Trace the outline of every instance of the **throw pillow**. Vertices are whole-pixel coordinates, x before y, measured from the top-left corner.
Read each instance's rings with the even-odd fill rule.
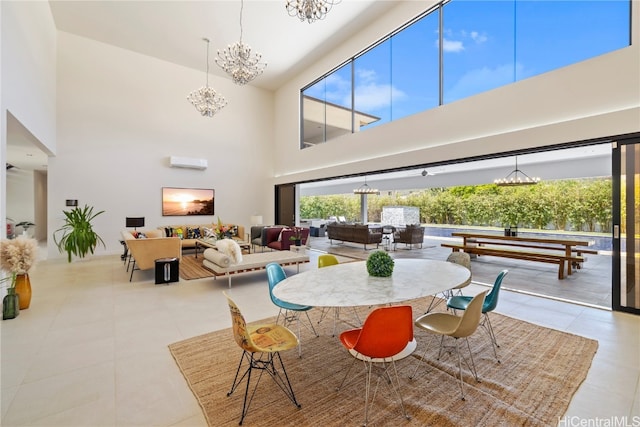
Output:
[[[202,229],[202,233],[205,238],[212,237],[213,235],[213,230],[210,228],[203,227]]]
[[[282,229],[279,234],[277,241],[282,241],[282,235],[284,231],[290,231],[291,229],[287,227],[286,227]]]
[[[200,228],[194,228],[193,231],[193,238],[196,239],[201,238],[201,232]]]
[[[216,242],[216,247],[218,251],[228,256],[231,260],[231,264],[237,264],[242,262],[242,254],[241,249],[237,242],[231,239],[221,239]]]

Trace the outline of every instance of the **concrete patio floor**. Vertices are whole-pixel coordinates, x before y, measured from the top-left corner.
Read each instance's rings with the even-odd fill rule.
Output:
[[[486,256],[472,259],[472,278],[475,283],[492,285],[499,272],[507,268],[509,272],[503,283],[503,288],[607,309],[611,309],[612,295],[611,289],[612,267],[612,256],[605,253],[597,255],[587,255],[582,268],[562,280],[558,279],[558,266],[551,264]],[[403,244],[399,244],[394,252],[392,244],[388,251],[393,258],[420,258],[445,260],[452,250],[446,248],[441,248],[440,244],[451,239],[426,236],[421,249],[414,245],[411,250]],[[331,243],[327,237],[311,237],[309,245],[315,250],[358,259],[365,259],[377,245],[367,245],[366,251],[362,244],[336,242]],[[381,244],[379,249],[386,250]]]

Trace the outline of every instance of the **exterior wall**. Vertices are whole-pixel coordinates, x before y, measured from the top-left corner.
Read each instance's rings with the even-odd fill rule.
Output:
[[[402,2],[397,8],[350,40],[279,89],[276,94],[276,179],[278,183],[293,182],[449,160],[635,132],[640,131],[640,47],[639,32],[635,30],[633,45],[601,56],[411,116],[365,131],[345,136],[299,151],[299,92],[301,88],[336,65],[411,17],[424,7],[416,2]],[[632,28],[640,28],[640,6],[634,2]]]

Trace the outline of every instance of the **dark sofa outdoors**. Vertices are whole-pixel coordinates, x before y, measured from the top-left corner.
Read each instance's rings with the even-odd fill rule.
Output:
[[[370,227],[366,225],[358,224],[345,224],[333,222],[328,224],[327,225],[327,236],[331,244],[333,244],[333,240],[344,242],[363,244],[366,251],[368,245],[375,244],[377,249],[382,240],[382,227]]]
[[[394,233],[394,250],[397,250],[397,243],[403,243],[411,249],[414,244],[419,244],[421,249],[424,238],[424,228],[418,224],[414,225],[408,225],[403,229],[397,229]]]

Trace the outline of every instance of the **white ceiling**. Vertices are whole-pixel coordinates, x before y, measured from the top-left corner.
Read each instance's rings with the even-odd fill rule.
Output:
[[[202,40],[203,36],[210,39],[210,73],[221,76],[227,76],[214,62],[217,51],[239,40],[241,0],[189,1],[71,1],[49,0],[56,26],[59,30],[79,35],[126,49],[206,72],[206,44]],[[245,0],[243,11],[243,41],[262,55],[262,59],[268,64],[263,75],[252,82],[254,86],[275,90],[289,78],[339,45],[345,38],[357,33],[365,26],[398,4],[393,0],[346,0],[334,5],[325,19],[310,24],[288,15],[285,6],[287,0]]]
[[[201,40],[205,37],[210,40],[210,74],[228,77],[214,62],[217,51],[239,40],[241,0],[183,1],[133,1],[111,0],[69,1],[49,0],[50,7],[57,29],[194,69],[203,71],[203,82],[194,82],[194,87],[204,82],[206,66],[206,43]],[[249,84],[273,91],[296,74],[339,45],[341,41],[357,32],[398,4],[393,0],[345,0],[333,6],[326,19],[310,24],[288,15],[285,6],[287,0],[245,0],[242,15],[244,42],[260,53],[267,66],[263,74]],[[24,129],[19,123],[8,123],[7,162],[23,170],[46,170],[47,156],[32,140],[32,135],[23,133]]]
[[[212,61],[218,50],[240,39],[240,0],[180,1],[143,0],[139,1],[105,0],[75,1],[48,0],[58,30],[75,34],[204,72],[206,64],[206,45],[202,40],[203,36],[210,39],[210,73],[224,77],[228,76]],[[243,12],[243,41],[262,54],[267,66],[265,73],[249,84],[269,90],[275,90],[290,78],[339,45],[341,41],[358,31],[399,4],[396,0],[344,0],[334,6],[325,19],[310,24],[289,16],[285,8],[286,0],[245,0]],[[8,121],[7,160],[19,169],[46,170],[47,156],[40,148],[40,144],[16,119]],[[370,182],[382,189],[402,183],[402,188],[414,188],[413,184],[423,186],[425,181],[420,169],[376,177],[370,176]],[[438,180],[450,177],[456,166],[429,168],[428,180],[435,185]],[[603,152],[596,154],[588,151],[572,151],[568,157],[578,161],[582,157],[602,158]],[[332,182],[335,190],[350,188],[362,178]],[[319,187],[327,187],[329,182],[305,185],[308,193],[320,192]],[[534,158],[521,156],[522,164],[535,162]],[[491,168],[474,162],[474,168]],[[549,180],[548,173],[536,173]],[[496,167],[508,168],[502,161]],[[382,184],[381,179],[388,180],[387,186]],[[462,167],[469,170],[469,163]],[[605,160],[606,168],[611,161]]]

